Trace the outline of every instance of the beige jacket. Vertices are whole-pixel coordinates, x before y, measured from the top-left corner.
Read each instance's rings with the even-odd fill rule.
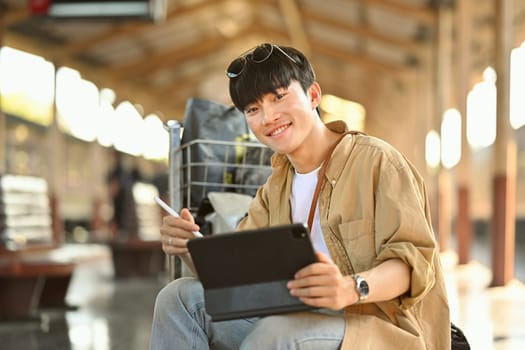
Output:
[[[388,259],[399,258],[411,266],[411,285],[408,293],[391,301],[353,305],[345,308],[346,331],[341,349],[405,349],[421,349],[444,350],[450,349],[450,324],[448,303],[437,246],[431,225],[429,205],[426,190],[422,179],[413,166],[397,151],[385,142],[373,137],[361,135],[348,135],[339,144],[334,151],[326,172],[326,180],[319,195],[319,212],[324,238],[332,258],[344,275],[360,272],[371,268]],[[239,229],[245,229],[291,223],[290,193],[294,169],[283,154],[275,154],[272,160],[273,171],[267,182],[259,190],[250,207],[248,214],[239,225]],[[342,133],[347,129],[342,121],[326,124],[330,129]]]

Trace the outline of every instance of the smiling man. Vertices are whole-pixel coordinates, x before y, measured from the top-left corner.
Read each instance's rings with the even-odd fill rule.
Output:
[[[239,225],[239,230],[299,222],[308,223],[318,261],[300,270],[288,284],[289,292],[309,305],[320,307],[315,311],[285,314],[253,319],[212,322],[206,313],[202,285],[195,278],[180,278],[167,285],[157,296],[151,339],[152,349],[393,349],[450,349],[450,324],[448,304],[436,242],[432,230],[426,190],[421,177],[406,158],[384,141],[358,133],[349,133],[344,122],[323,123],[318,113],[321,90],[309,61],[297,49],[265,43],[239,56],[227,68],[232,101],[245,116],[251,130],[258,139],[275,151],[272,161],[272,174],[251,203],[248,214]],[[163,248],[166,253],[185,257],[184,261],[191,265],[186,244],[193,231],[199,230],[188,210],[182,209],[181,218],[165,217],[161,229]]]

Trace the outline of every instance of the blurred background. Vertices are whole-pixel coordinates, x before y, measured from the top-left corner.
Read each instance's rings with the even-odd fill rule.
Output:
[[[386,140],[404,153],[426,179],[432,208],[433,224],[446,268],[450,268],[453,317],[482,349],[522,348],[525,338],[523,317],[512,313],[518,305],[523,308],[525,272],[525,57],[525,0],[278,0],[4,0],[0,2],[0,195],[0,247],[0,289],[26,290],[28,301],[41,293],[34,261],[51,280],[57,276],[60,293],[54,308],[66,297],[78,304],[89,303],[74,293],[84,289],[77,284],[91,280],[85,266],[97,267],[104,260],[102,284],[113,290],[128,282],[127,291],[152,283],[141,329],[146,332],[155,293],[166,281],[166,267],[157,237],[162,213],[152,201],[153,194],[169,199],[170,145],[169,124],[176,120],[183,124],[188,101],[194,97],[230,105],[225,67],[239,54],[263,42],[299,47],[311,59],[324,95],[321,110],[323,120],[343,119],[353,128]],[[32,334],[40,343],[42,314],[38,303],[25,303],[0,314],[10,320],[37,317],[39,326]],[[491,293],[511,287],[515,303],[495,304]],[[472,295],[484,299],[472,309],[487,311],[482,317],[471,316]],[[21,275],[33,276],[32,287],[17,287]],[[13,294],[0,292],[0,307],[7,309]],[[81,348],[69,335],[66,347]],[[111,341],[98,346],[88,342],[85,348],[106,348]],[[16,209],[31,213],[17,219]],[[114,293],[107,292],[107,300],[114,300]],[[52,253],[60,255],[60,265]]]

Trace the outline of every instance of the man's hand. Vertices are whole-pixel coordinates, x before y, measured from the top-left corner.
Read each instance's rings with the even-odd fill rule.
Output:
[[[358,301],[357,293],[355,290],[355,283],[351,277],[342,275],[337,265],[325,254],[317,252],[318,262],[309,265],[298,271],[295,275],[293,280],[288,282],[287,286],[290,290],[290,294],[297,297],[306,304],[311,306],[327,308],[334,310],[339,310]]]
[[[160,228],[162,247],[165,253],[172,255],[180,255],[188,253],[187,244],[188,240],[195,237],[192,231],[199,231],[199,226],[195,224],[194,219],[189,210],[185,208],[181,210],[180,218],[169,215],[164,217]]]
[[[180,211],[180,218],[169,215],[164,217],[160,228],[162,248],[165,253],[171,255],[178,255],[190,269],[196,277],[197,275],[192,259],[187,247],[188,240],[196,236],[192,233],[200,230],[199,226],[195,224],[194,219],[191,213],[188,209],[185,208]]]

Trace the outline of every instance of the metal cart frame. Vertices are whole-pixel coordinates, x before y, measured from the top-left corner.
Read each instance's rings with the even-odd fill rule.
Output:
[[[184,207],[189,208],[195,214],[199,208],[194,204],[203,199],[209,191],[227,191],[255,195],[256,190],[264,183],[271,170],[269,159],[273,152],[265,145],[255,142],[207,140],[195,139],[181,146],[181,124],[176,121],[170,121],[166,125],[169,135],[169,199],[172,207],[178,212]],[[171,281],[181,275],[181,263],[178,257],[168,256],[168,277]],[[193,158],[196,147],[202,149],[209,158],[197,160]],[[219,159],[212,153],[220,149],[221,158]],[[252,155],[251,159],[246,158],[248,154]],[[217,176],[218,172],[223,176]],[[209,175],[214,174],[213,178]]]

